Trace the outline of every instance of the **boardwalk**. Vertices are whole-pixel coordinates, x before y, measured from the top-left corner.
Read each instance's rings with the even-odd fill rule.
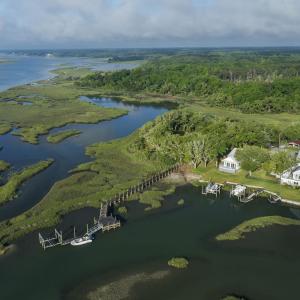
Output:
[[[98,219],[94,218],[94,223],[92,227],[87,227],[86,233],[82,237],[91,236],[95,234],[100,231],[104,232],[121,227],[121,222],[111,215],[108,215],[109,207],[127,200],[131,196],[137,193],[141,193],[146,189],[150,187],[155,183],[169,176],[174,172],[179,170],[180,166],[181,165],[177,164],[165,170],[157,173],[145,180],[144,180],[139,184],[131,187],[125,191],[116,195],[112,198],[102,203],[99,211],[99,215]],[[79,237],[75,237],[75,227],[74,230],[74,237],[69,239],[63,240],[63,233],[55,229],[53,237],[45,238],[39,232],[39,242],[44,250],[50,248],[57,246],[62,246],[70,244],[74,239]]]

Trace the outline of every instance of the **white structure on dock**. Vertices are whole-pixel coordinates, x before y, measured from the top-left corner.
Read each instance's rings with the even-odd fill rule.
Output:
[[[234,148],[225,159],[222,160],[219,167],[219,170],[223,172],[230,173],[234,174],[238,172],[240,169],[241,168],[240,163],[236,158],[236,156],[237,148]]]
[[[202,189],[202,193],[203,195],[212,194],[216,195],[216,198],[221,191],[221,185],[216,183],[209,183],[203,190],[203,186]]]
[[[297,164],[297,165],[287,170],[281,175],[280,180],[281,184],[286,185],[288,185],[296,187],[300,187],[300,163]]]
[[[236,185],[232,190],[230,194],[232,195],[230,196],[234,196],[239,198],[240,200],[242,197],[246,197],[246,193],[247,187],[242,185]]]

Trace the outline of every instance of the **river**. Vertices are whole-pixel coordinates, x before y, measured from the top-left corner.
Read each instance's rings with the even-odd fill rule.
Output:
[[[300,246],[300,228],[271,227],[249,234],[245,240],[219,243],[214,240],[215,236],[245,220],[260,216],[270,215],[295,216],[289,208],[272,205],[265,201],[259,200],[247,205],[241,205],[224,193],[219,198],[202,196],[201,189],[189,185],[179,186],[174,194],[167,197],[161,209],[145,213],[143,205],[136,203],[128,204],[129,211],[126,224],[117,231],[98,235],[92,244],[79,248],[68,246],[43,251],[37,242],[37,232],[18,241],[16,250],[7,257],[0,259],[0,267],[1,297],[8,300],[27,299],[33,300],[84,299],[89,290],[94,290],[100,286],[142,272],[169,271],[169,275],[159,281],[142,283],[132,290],[129,299],[201,299],[214,300],[231,293],[245,295],[251,299],[279,299],[298,299],[298,282],[300,266],[299,256]],[[60,228],[66,228],[76,224],[81,220],[82,224],[97,213],[92,209],[85,209],[71,214],[65,218]],[[186,270],[169,270],[167,265],[167,260],[174,256],[189,257],[190,267]],[[178,206],[177,201],[182,198],[186,200],[184,206]]]
[[[91,68],[97,70],[109,71],[114,70],[125,69],[123,68],[130,69],[136,67],[137,63],[107,63],[107,59],[103,59],[72,57],[57,57],[53,56],[49,57],[39,56],[19,55],[0,53],[0,62],[3,61],[6,63],[0,63],[0,91],[19,85],[34,82],[32,81],[45,80],[55,76],[49,71],[64,67],[78,67]]]
[[[128,204],[128,214],[125,225],[117,231],[98,235],[92,244],[82,247],[59,247],[43,251],[38,243],[36,232],[18,240],[14,251],[7,256],[0,257],[0,298],[6,300],[28,299],[33,300],[85,299],[88,293],[102,286],[106,287],[106,299],[119,299],[109,295],[108,284],[145,272],[167,271],[167,275],[159,280],[140,282],[129,291],[128,299],[179,299],[192,299],[217,300],[228,294],[244,295],[250,299],[262,300],[269,299],[298,299],[299,293],[297,286],[300,273],[300,242],[299,238],[300,227],[270,227],[247,235],[247,239],[233,242],[216,242],[213,237],[246,220],[259,216],[278,215],[295,218],[300,215],[298,210],[271,204],[261,199],[245,205],[239,204],[224,191],[219,198],[202,196],[200,188],[187,184],[178,187],[175,192],[164,200],[162,208],[148,212],[144,211],[144,206],[135,202]],[[49,157],[56,159],[55,164],[25,184],[19,197],[8,204],[0,208],[0,218],[4,220],[27,210],[40,200],[54,182],[67,176],[67,172],[79,163],[90,160],[84,154],[84,148],[90,144],[126,136],[148,121],[165,112],[166,108],[124,104],[112,99],[90,99],[83,97],[81,101],[90,101],[98,105],[125,108],[129,111],[128,115],[112,120],[92,125],[67,125],[63,129],[76,128],[84,132],[79,136],[71,138],[57,145],[47,143],[45,137],[40,138],[40,145],[30,145],[9,134],[0,137],[0,143],[5,146],[0,156],[18,168]],[[67,229],[79,224],[83,225],[98,213],[90,208],[74,212],[64,218],[58,229]],[[171,269],[167,266],[167,261],[174,256],[188,257],[190,264],[189,268],[182,271]],[[117,288],[118,292],[128,288],[128,280]],[[185,204],[179,207],[177,203],[179,199],[185,199]]]

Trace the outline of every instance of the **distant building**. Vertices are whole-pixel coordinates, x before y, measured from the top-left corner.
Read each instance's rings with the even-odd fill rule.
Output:
[[[298,161],[300,161],[300,151],[298,151],[296,159]]]
[[[282,174],[280,178],[281,184],[288,185],[296,187],[300,187],[300,163],[297,164],[297,165],[287,170]]]
[[[240,163],[236,158],[236,154],[237,150],[238,149],[234,148],[225,159],[222,160],[219,166],[219,170],[223,172],[230,173],[237,173],[240,169],[241,168]]]
[[[296,148],[300,148],[300,140],[295,140],[297,141],[292,141],[288,143],[288,145]]]

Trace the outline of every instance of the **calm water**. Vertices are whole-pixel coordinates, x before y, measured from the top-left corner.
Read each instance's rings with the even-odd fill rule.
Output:
[[[175,256],[184,256],[190,258],[190,267],[183,271],[172,270],[169,276],[157,282],[137,285],[129,299],[218,299],[229,293],[241,294],[253,299],[299,299],[298,280],[300,273],[299,250],[300,252],[299,228],[289,228],[275,227],[259,231],[248,235],[247,239],[241,241],[220,243],[214,241],[214,237],[244,220],[259,216],[276,215],[295,217],[294,213],[288,208],[272,205],[261,200],[247,205],[239,205],[225,194],[218,199],[201,196],[201,189],[190,186],[177,187],[176,193],[166,198],[162,209],[145,213],[142,205],[133,202],[129,206],[128,221],[120,230],[105,234],[99,234],[93,243],[85,247],[75,248],[70,246],[52,249],[45,252],[38,246],[36,233],[18,241],[17,250],[6,258],[0,259],[1,298],[6,299],[54,300],[59,299],[83,299],[89,289],[93,289],[106,283],[136,273],[169,269],[166,265],[169,258]],[[60,227],[66,229],[74,224],[78,224],[79,220],[83,223],[97,213],[93,209],[87,209],[72,214],[66,218]],[[177,201],[182,198],[186,199],[184,207],[177,206]]]
[[[0,220],[4,220],[17,215],[29,209],[46,195],[53,184],[57,181],[68,176],[68,171],[72,169],[80,163],[87,162],[90,158],[85,155],[85,147],[93,143],[110,140],[123,137],[128,135],[145,123],[164,113],[168,110],[162,107],[144,106],[139,106],[126,104],[106,98],[98,99],[96,98],[88,100],[100,106],[120,108],[128,110],[128,114],[122,117],[108,121],[90,125],[86,124],[74,124],[65,126],[59,129],[54,129],[49,133],[70,129],[77,129],[83,132],[80,136],[68,139],[58,144],[52,144],[48,143],[45,136],[41,137],[39,145],[32,145],[27,143],[23,143],[18,137],[8,134],[0,137],[0,145],[5,146],[0,153],[0,159],[4,160],[12,164],[16,170],[25,166],[33,164],[41,160],[49,158],[55,159],[55,163],[45,171],[29,180],[22,188],[18,198],[0,207]],[[83,97],[82,100],[87,102],[87,98]]]
[[[227,294],[239,294],[255,300],[278,299],[299,299],[298,282],[300,271],[300,227],[273,227],[249,234],[245,240],[233,242],[215,242],[214,237],[245,220],[260,216],[277,215],[295,218],[300,217],[300,211],[269,204],[261,200],[245,205],[240,205],[224,194],[218,199],[201,196],[201,190],[192,186],[186,185],[177,188],[176,192],[165,199],[161,209],[145,213],[143,205],[136,203],[129,204],[129,212],[126,223],[120,230],[98,236],[92,244],[84,247],[62,247],[51,249],[45,252],[39,246],[36,232],[17,241],[16,250],[7,257],[0,257],[0,299],[9,300],[27,299],[32,300],[69,300],[84,299],[88,291],[132,274],[150,271],[168,270],[167,263],[168,259],[174,256],[189,257],[190,267],[185,271],[172,270],[168,276],[160,281],[137,284],[131,293],[129,299],[198,299],[217,300]],[[0,137],[0,144],[5,146],[0,153],[0,158],[9,162],[17,169],[50,157],[55,159],[55,163],[48,169],[30,180],[22,187],[20,196],[15,200],[0,208],[0,221],[17,215],[33,206],[46,194],[54,182],[67,176],[69,171],[78,164],[90,160],[84,154],[84,148],[90,144],[126,136],[148,121],[165,112],[165,108],[129,105],[105,98],[97,99],[82,97],[81,101],[87,101],[107,107],[125,108],[130,112],[121,118],[92,125],[69,125],[51,132],[74,128],[83,132],[80,136],[71,138],[57,145],[47,144],[46,137],[41,137],[39,145],[30,145],[9,134]],[[14,57],[15,61],[10,64],[0,64],[0,90],[19,84],[41,79],[49,78],[49,70],[55,68],[64,63],[83,66],[92,63],[87,60],[75,58],[68,61],[64,59],[33,57]],[[84,230],[84,224],[98,214],[95,209],[84,209],[66,216],[58,228],[68,232],[72,230],[73,225],[81,225],[80,230]],[[121,67],[100,62],[94,67],[101,68],[116,68]],[[177,206],[177,200],[185,198],[185,205],[181,207]]]
[[[54,76],[50,71],[61,67],[68,67],[72,66],[79,67],[86,67],[98,70],[108,71],[113,70],[133,68],[137,66],[137,64],[125,63],[107,63],[105,59],[76,58],[68,57],[61,58],[59,57],[26,56],[16,55],[7,55],[0,53],[0,61],[5,60],[9,63],[0,63],[0,91],[10,88],[17,85],[26,84],[31,82],[50,78]]]

